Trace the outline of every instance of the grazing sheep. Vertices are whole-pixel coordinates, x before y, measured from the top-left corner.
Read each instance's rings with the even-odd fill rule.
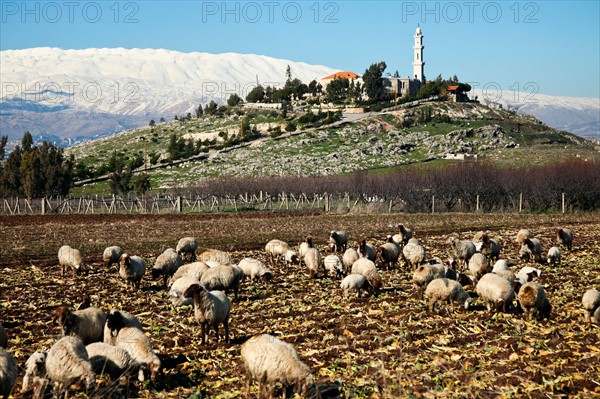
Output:
[[[157,258],[151,272],[152,274],[152,278],[155,279],[162,275],[163,279],[163,286],[167,289],[167,279],[171,276],[177,271],[179,267],[183,265],[183,261],[180,255],[173,248],[169,248],[160,255]]]
[[[600,308],[598,308],[594,313],[591,319],[591,322],[596,324],[600,324]]]
[[[37,382],[44,378],[46,374],[45,364],[47,355],[47,352],[43,351],[37,351],[32,354],[27,360],[25,364],[25,374],[23,378],[21,393],[25,393],[31,390],[35,391]],[[33,398],[39,397],[34,393]]]
[[[505,279],[493,273],[484,274],[476,285],[476,293],[485,303],[489,312],[493,310],[506,312],[511,308],[514,297],[514,291],[511,284]]]
[[[503,259],[498,259],[500,260],[497,260],[492,269],[492,272],[496,272],[502,270],[508,270],[509,268],[508,262],[507,261]]]
[[[536,238],[526,238],[523,243],[519,251],[519,257],[523,260],[531,262],[532,260],[536,262],[540,262],[542,254],[542,245],[540,240]]]
[[[152,346],[150,339],[146,336],[142,330],[136,327],[132,327],[124,326],[118,330],[115,339],[115,345],[124,349],[128,352],[132,359],[142,367],[150,371],[150,379],[154,380],[161,366],[161,362],[154,352]]]
[[[599,322],[597,315],[598,311],[600,308],[600,292],[595,289],[591,289],[586,291],[582,298],[582,302],[585,312],[585,321],[592,322]]]
[[[57,341],[49,350],[46,357],[45,365],[47,377],[51,380],[56,391],[60,394],[68,389],[71,384],[75,382],[83,382],[88,392],[95,386],[95,376],[84,344],[80,338],[75,336],[66,336]]]
[[[138,364],[124,348],[103,343],[98,342],[87,345],[86,348],[90,362],[92,366],[92,370],[98,375],[105,374],[109,375],[112,380],[116,380],[123,376],[128,376],[137,374],[140,381],[144,381],[144,376],[143,371]]]
[[[334,254],[326,256],[323,262],[326,272],[330,275],[335,276],[340,278],[344,276],[344,270],[342,262],[338,256]]]
[[[541,274],[541,270],[533,267],[526,266],[522,268],[521,268],[517,274],[517,278],[518,278],[525,283],[532,281],[537,278],[540,278]]]
[[[8,345],[8,337],[5,329],[1,323],[0,324],[0,347],[6,349]]]
[[[198,280],[201,280],[202,274],[210,268],[205,262],[198,261],[181,266],[173,275],[171,279],[172,282],[175,282],[176,280],[185,276],[189,276],[194,277]]]
[[[309,248],[306,253],[304,258],[304,262],[309,270],[309,276],[311,279],[316,277],[322,269],[322,258],[320,253],[318,249],[314,248]]]
[[[314,244],[313,240],[311,236],[308,236],[305,240],[305,241],[300,244],[299,247],[298,255],[300,260],[300,265],[306,253],[309,248],[314,248]]]
[[[3,348],[0,348],[0,394],[4,399],[8,399],[15,385],[18,372],[17,365],[15,360],[13,356]]]
[[[476,253],[469,259],[468,266],[468,273],[475,283],[485,274],[489,272],[489,265],[487,257],[481,253]]]
[[[457,238],[449,238],[448,242],[453,250],[454,256],[457,260],[461,260],[463,263],[463,271],[467,268],[470,258],[476,253],[476,249],[475,245],[472,241],[468,240],[460,240]]]
[[[176,248],[176,252],[180,254],[181,258],[193,263],[196,259],[196,251],[198,247],[198,240],[193,237],[184,237],[179,240]]]
[[[256,259],[250,258],[244,258],[239,262],[238,267],[243,270],[245,277],[250,278],[252,282],[260,280],[267,282],[272,279],[272,271],[262,262]]]
[[[427,264],[419,266],[413,273],[413,283],[417,286],[418,294],[422,300],[425,289],[429,283],[435,279],[443,278],[446,277],[445,269],[444,265],[435,263],[434,265]]]
[[[287,263],[300,263],[300,260],[297,254],[289,248],[289,246],[286,242],[277,239],[273,239],[265,245],[265,250],[269,256],[271,264],[275,264],[278,258],[282,259]]]
[[[400,249],[399,245],[392,241],[392,237],[388,235],[387,242],[378,247],[376,253],[376,258],[379,263],[385,268],[390,269],[396,264],[397,264],[400,253]]]
[[[83,270],[83,259],[80,251],[71,247],[67,245],[63,245],[58,252],[59,265],[61,266],[61,274],[64,275],[66,269],[71,267],[73,276],[74,277]]]
[[[559,264],[560,266],[561,260],[561,253],[559,248],[557,247],[551,247],[548,252],[547,256],[547,260],[548,264],[553,265]]]
[[[490,237],[486,234],[481,235],[481,248],[477,248],[485,255],[491,260],[498,260],[501,248],[500,243],[496,240],[488,238]]]
[[[413,235],[413,233],[411,229],[407,229],[403,224],[401,224],[397,227],[399,227],[399,234],[395,234],[392,238],[394,242],[395,242],[399,245],[406,245]]]
[[[205,343],[211,327],[215,330],[216,340],[219,341],[219,335],[218,328],[220,324],[223,324],[225,332],[225,342],[229,342],[229,327],[228,323],[231,309],[231,302],[223,291],[209,291],[202,285],[195,284],[189,287],[184,294],[184,296],[193,298],[194,304],[194,313],[196,320],[201,324],[201,345]]]
[[[429,312],[434,312],[435,304],[439,302],[445,302],[449,304],[453,302],[458,302],[464,305],[465,309],[468,309],[470,305],[470,298],[468,293],[463,288],[461,284],[457,281],[446,278],[436,278],[429,282],[425,290],[425,294],[429,299]]]
[[[264,398],[272,398],[272,392],[276,383],[282,384],[284,388],[286,397],[291,397],[295,389],[303,398],[314,384],[314,378],[308,366],[302,362],[293,346],[269,334],[260,334],[251,338],[241,346],[241,355],[247,376],[246,389],[246,396],[249,397],[251,378],[259,383],[259,397]]]
[[[530,230],[526,229],[522,229],[518,231],[516,238],[516,242],[520,244],[523,244],[525,240],[525,239],[532,238],[533,236]]]
[[[360,290],[370,291],[371,287],[367,279],[363,275],[357,274],[350,274],[343,279],[340,286],[343,291],[344,298],[347,298],[351,290],[357,292],[357,297],[360,297]]]
[[[174,281],[171,286],[168,294],[172,304],[175,306],[179,306],[190,305],[193,303],[193,298],[189,297],[185,297],[184,294],[190,286],[196,284],[200,284],[200,280],[197,279],[193,276],[185,276]]]
[[[227,292],[230,290],[234,290],[234,297],[237,301],[238,297],[239,286],[245,276],[243,270],[237,266],[231,265],[219,265],[204,272],[200,281],[202,285],[206,287],[207,290],[221,290]]]
[[[344,266],[344,270],[347,274],[349,272],[354,262],[359,259],[359,255],[356,249],[352,248],[348,248],[344,253],[342,259],[342,261]]]
[[[426,253],[424,247],[417,243],[411,242],[409,241],[402,250],[403,257],[406,264],[409,269],[416,270],[419,266],[425,262],[426,258]]]
[[[329,240],[330,245],[333,252],[343,252],[346,250],[348,241],[348,234],[344,231],[331,231],[330,235]]]
[[[94,307],[90,307],[80,310],[72,311],[65,305],[60,305],[55,311],[55,316],[53,321],[60,325],[62,329],[62,335],[67,336],[72,335],[77,336],[83,341],[84,345],[95,342],[101,342],[103,339],[103,331],[106,320],[106,314],[100,309]]]
[[[284,255],[284,259],[286,266],[290,266],[294,264],[300,264],[300,259],[296,252],[292,250],[287,250]]]
[[[146,266],[145,262],[141,257],[137,256],[131,256],[126,253],[121,255],[119,266],[119,273],[120,277],[126,280],[128,285],[132,290],[140,288],[141,281],[144,275],[146,270]]]
[[[518,301],[526,316],[527,320],[531,320],[532,316],[536,316],[539,318],[544,318],[549,319],[551,310],[551,305],[546,295],[543,287],[538,282],[528,282],[522,286],[518,294]]]
[[[120,259],[122,254],[123,254],[123,250],[118,246],[109,246],[104,250],[103,255],[103,259],[104,267],[108,269],[110,267],[114,264],[119,264]]]
[[[361,258],[352,265],[351,274],[359,274],[364,276],[368,281],[371,287],[371,292],[377,292],[382,286],[382,280],[381,276],[377,270],[374,262],[365,258]]]
[[[572,249],[572,244],[573,234],[571,230],[569,229],[562,229],[562,228],[558,230],[557,235],[558,242],[563,245],[567,247],[567,248],[570,252]]]
[[[202,252],[198,258],[199,261],[207,262],[208,261],[215,261],[225,265],[232,264],[233,260],[230,254],[224,251],[216,249],[208,249]]]
[[[376,249],[372,244],[368,243],[367,243],[365,239],[363,239],[358,243],[357,250],[360,258],[365,258],[375,262],[376,258]]]
[[[125,327],[130,327],[137,328],[141,331],[143,328],[141,322],[132,314],[114,309],[112,309],[107,316],[107,319],[104,328],[104,343],[112,345],[116,345],[116,337],[118,334],[119,330]]]

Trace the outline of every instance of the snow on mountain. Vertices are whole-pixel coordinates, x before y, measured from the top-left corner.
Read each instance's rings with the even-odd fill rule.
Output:
[[[307,83],[314,79],[319,79],[336,71],[332,68],[250,54],[234,54],[184,53],[160,49],[135,49],[111,48],[76,50],[66,50],[55,48],[34,48],[23,50],[9,50],[0,52],[0,118],[2,134],[8,134],[13,139],[21,137],[25,129],[36,135],[51,134],[59,137],[83,139],[87,136],[114,134],[121,127],[133,127],[161,117],[171,119],[177,114],[192,112],[200,103],[223,102],[233,93],[244,96],[259,82],[263,85],[279,86],[284,84],[286,68],[289,64],[293,76]],[[91,131],[85,127],[86,121],[93,125]],[[111,123],[109,115],[114,115],[116,120]]]
[[[543,95],[544,94],[511,91],[489,90],[485,91],[478,89],[470,93],[472,97],[476,95],[483,104],[493,105],[501,104],[505,108],[513,109],[522,114],[531,114],[553,128],[573,133],[588,139],[600,141],[600,98],[589,98]]]

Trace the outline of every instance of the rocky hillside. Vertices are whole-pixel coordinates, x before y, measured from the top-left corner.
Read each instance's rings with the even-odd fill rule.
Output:
[[[79,145],[67,150],[88,167],[97,168],[117,149],[129,158],[143,154],[144,140],[147,146],[147,158],[164,167],[150,170],[154,188],[164,188],[183,185],[207,177],[230,176],[331,175],[349,173],[359,170],[381,170],[433,161],[448,162],[470,156],[499,164],[526,165],[553,161],[559,158],[578,157],[586,159],[600,159],[600,154],[593,144],[572,134],[554,130],[532,117],[519,115],[477,104],[428,103],[414,107],[360,115],[345,114],[341,122],[319,128],[305,128],[273,138],[269,132],[278,126],[283,128],[288,121],[274,111],[246,113],[258,133],[253,141],[232,147],[210,150],[202,158],[169,167],[167,150],[169,138],[173,133],[195,142],[214,139],[219,143],[238,132],[242,116],[233,115],[221,118],[204,118],[170,122],[147,128],[135,129],[108,138]]]

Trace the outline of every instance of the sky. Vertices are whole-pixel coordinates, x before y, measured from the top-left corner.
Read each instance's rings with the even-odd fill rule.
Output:
[[[256,54],[332,67],[362,74],[370,64],[385,60],[388,67],[386,72],[408,76],[412,74],[413,36],[418,25],[422,28],[424,39],[425,76],[430,79],[455,75],[476,88],[499,88],[504,91],[579,97],[600,98],[600,2],[596,0],[584,1],[315,1],[201,1],[197,0],[85,1],[78,0],[44,1],[0,0],[0,50],[52,47],[75,49],[113,47],[136,48],[161,48],[185,52],[234,53]]]

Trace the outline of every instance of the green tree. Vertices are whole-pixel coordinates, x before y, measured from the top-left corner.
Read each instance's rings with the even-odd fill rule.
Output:
[[[4,135],[0,137],[0,162],[4,159],[6,146],[7,144],[8,136],[6,135]]]
[[[33,145],[33,139],[31,134],[27,131],[23,135],[21,147],[23,151],[23,152],[27,152],[31,150]]]
[[[28,198],[32,198],[41,197],[44,193],[45,189],[44,184],[44,176],[41,169],[41,161],[37,149],[31,149],[28,151],[23,153],[23,154],[20,166],[20,177],[24,193],[26,194]]]
[[[336,78],[327,85],[326,90],[326,97],[328,101],[333,102],[339,102],[347,99],[348,95],[348,91],[350,86],[350,81],[346,78]]]
[[[196,117],[199,118],[203,116],[203,111],[202,104],[200,104],[196,110]]]
[[[265,98],[265,89],[260,85],[259,85],[250,91],[246,97],[246,101],[252,103],[263,102]]]
[[[156,125],[155,121],[152,119],[151,119],[149,123],[149,126],[152,127]]]
[[[227,101],[227,105],[230,107],[234,107],[240,104],[242,101],[241,97],[239,97],[236,93],[232,93],[234,94],[231,94]]]
[[[22,194],[22,188],[20,174],[20,168],[22,157],[22,152],[21,147],[17,145],[12,152],[10,152],[3,166],[3,172],[0,176],[1,183],[1,192],[6,196],[17,196]]]
[[[381,62],[373,64],[368,68],[365,71],[363,75],[363,86],[364,90],[368,97],[370,102],[377,102],[381,100],[384,94],[384,88],[382,78],[384,72],[387,66],[385,62],[381,61]]]
[[[151,188],[151,184],[149,176],[147,173],[139,173],[141,174],[137,174],[134,178],[134,189],[135,193],[139,195],[143,195]]]
[[[292,76],[291,69],[289,65],[287,65],[286,72],[286,83],[291,82],[292,80]]]
[[[288,132],[294,132],[296,129],[296,125],[293,121],[289,121],[286,125],[285,130]]]
[[[215,101],[211,100],[209,104],[206,105],[204,110],[204,114],[208,116],[215,114],[218,108],[218,104]]]

